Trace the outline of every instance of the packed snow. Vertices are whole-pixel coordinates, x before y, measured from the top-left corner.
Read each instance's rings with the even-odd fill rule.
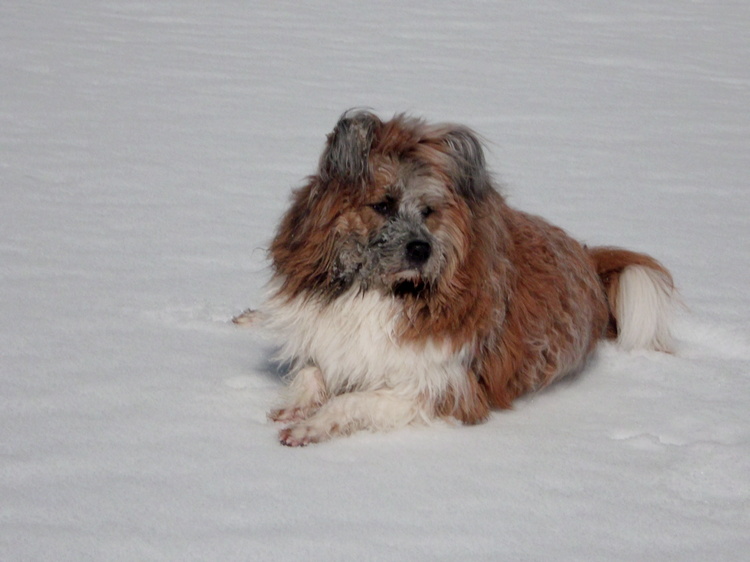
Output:
[[[204,2],[197,0],[6,2],[0,5],[0,304],[0,560],[746,560],[750,551],[750,67],[750,2],[544,0],[539,2]],[[602,345],[585,372],[517,403],[476,428],[444,425],[381,434],[362,433],[303,449],[282,448],[266,415],[283,386],[270,341],[255,330],[231,325],[232,315],[260,303],[269,274],[266,248],[292,189],[313,172],[326,135],[344,109],[368,106],[385,117],[401,112],[470,125],[487,140],[488,160],[512,205],[545,216],[588,244],[614,244],[653,254],[672,270],[686,306],[676,320],[676,354],[625,352],[610,344]]]

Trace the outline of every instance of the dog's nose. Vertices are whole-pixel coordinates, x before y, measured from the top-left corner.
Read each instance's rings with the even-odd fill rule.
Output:
[[[431,247],[428,242],[420,240],[414,240],[407,243],[406,248],[406,256],[412,265],[422,265],[429,259],[431,252]]]

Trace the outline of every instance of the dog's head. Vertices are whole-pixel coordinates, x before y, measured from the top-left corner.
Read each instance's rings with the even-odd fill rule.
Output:
[[[482,211],[483,201],[493,189],[486,169],[481,145],[475,134],[465,127],[449,125],[429,125],[420,120],[401,115],[384,122],[368,111],[351,111],[344,114],[330,133],[316,173],[303,188],[295,192],[292,206],[286,214],[270,249],[277,275],[284,281],[280,292],[291,297],[305,292],[331,299],[353,287],[363,291],[372,290],[407,298],[420,298],[455,278],[468,255],[473,236],[472,221]]]

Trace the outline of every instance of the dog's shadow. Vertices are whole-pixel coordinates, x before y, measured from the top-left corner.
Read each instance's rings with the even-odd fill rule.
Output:
[[[292,366],[287,362],[281,362],[276,359],[277,348],[273,347],[264,347],[260,357],[252,364],[252,370],[262,376],[269,381],[275,384],[284,384],[288,381]]]
[[[249,369],[259,374],[275,384],[283,383],[287,379],[291,369],[291,365],[278,360],[278,347],[268,344],[260,346],[261,353],[259,357],[249,365]],[[259,327],[263,319],[263,314],[257,308],[249,308],[231,318],[230,322],[241,329],[249,329],[257,333]]]

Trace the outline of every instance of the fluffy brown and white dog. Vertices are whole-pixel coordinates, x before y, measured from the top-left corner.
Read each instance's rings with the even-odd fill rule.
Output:
[[[507,408],[520,395],[543,387],[580,368],[602,337],[616,338],[621,347],[669,350],[668,313],[675,294],[670,272],[649,256],[615,248],[587,248],[541,218],[510,208],[493,185],[478,137],[466,127],[442,124],[434,125],[401,114],[385,122],[367,110],[345,112],[329,136],[316,173],[294,195],[270,248],[274,271],[269,299],[261,310],[264,325],[281,337],[280,359],[291,364],[289,394],[283,407],[270,413],[271,419],[285,424],[279,435],[283,445],[300,446],[363,429],[384,430],[444,418],[474,425],[487,419],[491,408]]]

